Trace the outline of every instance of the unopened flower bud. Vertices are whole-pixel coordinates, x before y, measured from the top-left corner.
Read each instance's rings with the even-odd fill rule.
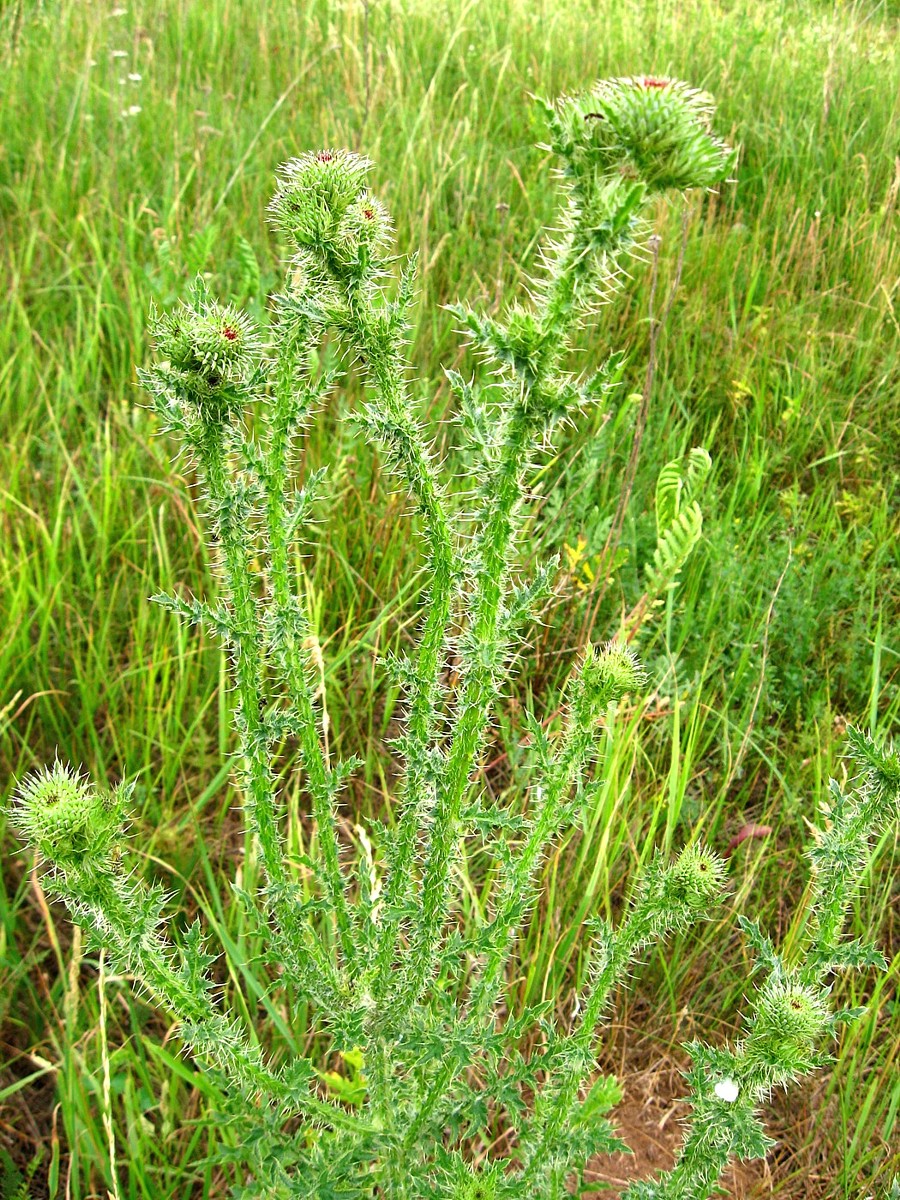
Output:
[[[497,328],[497,339],[492,347],[498,358],[513,365],[520,374],[535,378],[539,375],[547,350],[551,348],[552,341],[542,326],[540,318],[534,311],[519,304],[515,304],[509,309],[504,325]]]
[[[725,863],[711,851],[702,845],[694,845],[684,849],[675,862],[667,871],[665,890],[668,898],[680,902],[695,912],[702,912],[720,900],[725,888],[727,869]]]
[[[338,243],[352,258],[356,258],[360,249],[366,250],[370,255],[377,254],[390,244],[392,233],[390,217],[384,205],[370,193],[364,192],[349,206],[340,224],[338,235]]]
[[[851,747],[851,755],[856,765],[865,775],[868,796],[880,811],[880,819],[886,823],[900,816],[900,754],[892,742],[880,745],[864,730],[849,726],[846,733]]]
[[[497,1171],[490,1167],[483,1169],[468,1165],[460,1174],[456,1182],[453,1194],[453,1200],[494,1200],[497,1192]]]
[[[156,317],[151,325],[158,352],[178,375],[186,398],[206,421],[223,422],[230,420],[245,400],[239,390],[249,380],[257,366],[260,351],[258,334],[250,318],[233,305],[221,305],[208,299],[202,281],[197,282],[191,304],[182,304],[176,311]]]
[[[593,724],[598,720],[611,702],[619,699],[628,692],[639,691],[646,685],[647,677],[635,654],[619,641],[611,641],[599,647],[590,645],[580,667],[573,677],[570,685],[572,705],[579,723],[583,725]]]
[[[830,1019],[829,1009],[822,994],[812,988],[793,982],[777,982],[763,987],[757,1002],[755,1039],[773,1045],[784,1045],[800,1049],[811,1048],[827,1027]]]
[[[559,148],[575,175],[596,170],[604,173],[621,172],[639,179],[655,191],[713,186],[725,179],[733,162],[733,151],[709,132],[713,98],[674,79],[640,76],[601,81],[586,96],[562,101],[559,112],[561,127],[565,133]]]
[[[36,847],[44,858],[64,868],[84,866],[105,856],[121,833],[128,792],[121,789],[111,792],[99,790],[88,779],[58,761],[52,766],[27,776],[19,785],[12,798],[11,815],[13,822],[29,843]]]
[[[269,207],[274,223],[301,247],[319,248],[332,247],[338,235],[338,228],[347,211],[363,190],[366,176],[372,163],[366,158],[346,150],[323,150],[293,159],[281,166],[276,191]]]

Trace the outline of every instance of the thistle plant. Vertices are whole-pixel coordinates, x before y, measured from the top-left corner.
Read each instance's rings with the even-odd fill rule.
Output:
[[[725,865],[707,846],[690,843],[673,860],[660,853],[638,874],[618,925],[596,917],[585,923],[587,981],[570,1025],[556,1020],[556,999],[527,1008],[510,1006],[505,987],[520,933],[535,909],[543,860],[592,802],[610,713],[646,679],[624,637],[584,648],[558,702],[558,726],[525,712],[530,787],[522,805],[496,806],[479,786],[479,765],[489,726],[525,632],[554,584],[554,562],[525,577],[515,565],[535,467],[561,425],[586,407],[605,403],[622,370],[616,353],[586,379],[565,369],[573,331],[620,287],[624,263],[647,243],[649,208],[663,196],[718,185],[731,171],[735,154],[711,133],[711,99],[675,80],[640,77],[602,82],[584,95],[544,104],[562,195],[556,235],[547,241],[528,300],[491,317],[460,306],[452,311],[489,369],[483,383],[448,371],[473,469],[473,494],[455,499],[410,397],[406,346],[417,271],[414,257],[395,276],[390,217],[368,185],[370,162],[341,149],[306,154],[283,165],[269,210],[290,257],[265,330],[196,282],[189,302],[152,320],[159,361],[140,375],[165,428],[179,439],[203,484],[203,506],[222,581],[218,600],[153,597],[182,619],[216,633],[230,654],[244,817],[264,874],[258,889],[239,895],[265,938],[273,988],[306,998],[319,1039],[354,1072],[330,1089],[323,1062],[287,1052],[276,1032],[252,1029],[225,1008],[211,972],[214,957],[198,922],[179,938],[165,932],[165,894],[140,880],[128,856],[129,787],[102,788],[60,762],[21,781],[11,807],[17,827],[45,864],[44,885],[95,938],[117,970],[136,979],[176,1021],[185,1047],[216,1079],[245,1174],[236,1196],[461,1200],[562,1196],[591,1157],[623,1147],[607,1114],[620,1095],[615,1081],[596,1073],[600,1030],[614,993],[650,946],[708,917],[726,890]],[[357,861],[337,822],[343,788],[358,763],[332,760],[325,749],[319,670],[296,569],[296,546],[315,510],[319,475],[296,485],[303,429],[339,378],[312,353],[327,335],[360,367],[367,397],[354,419],[408,493],[422,539],[426,584],[414,649],[385,663],[405,696],[396,819],[379,829],[377,853]],[[810,853],[811,880],[804,938],[784,957],[754,923],[740,919],[759,962],[742,1038],[732,1046],[691,1044],[691,1117],[675,1168],[627,1190],[628,1197],[689,1200],[710,1195],[730,1158],[764,1156],[769,1145],[759,1113],[770,1093],[828,1062],[824,1044],[854,1012],[833,1011],[829,990],[836,971],[884,963],[877,949],[841,937],[877,833],[898,817],[900,757],[851,730],[851,786],[832,784],[831,803]],[[316,835],[314,853],[298,862],[287,853],[275,763],[287,738],[294,740]],[[455,866],[466,840],[478,837],[493,865],[493,887],[484,915],[463,928],[454,920]],[[681,520],[681,547],[699,534],[699,516],[674,466],[661,492],[660,539]],[[657,561],[648,574],[666,587],[683,562],[680,548],[672,566]],[[498,1122],[507,1131],[502,1157],[489,1152]]]

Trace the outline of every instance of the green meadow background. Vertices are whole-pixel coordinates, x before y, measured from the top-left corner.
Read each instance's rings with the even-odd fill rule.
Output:
[[[510,687],[485,758],[484,787],[513,806],[523,789],[518,715],[525,701],[550,718],[572,657],[588,637],[607,637],[638,601],[655,538],[652,496],[661,466],[701,445],[715,461],[703,498],[704,536],[671,595],[644,620],[635,642],[653,678],[650,693],[611,730],[600,801],[546,867],[545,899],[522,943],[512,1002],[558,993],[564,1021],[583,973],[579,927],[590,912],[615,913],[638,864],[701,833],[722,853],[752,825],[770,828],[733,846],[730,904],[704,928],[655,952],[620,998],[601,1061],[624,1081],[623,1127],[639,1154],[607,1171],[609,1182],[665,1164],[677,1134],[684,1040],[736,1036],[750,962],[733,910],[749,912],[789,946],[808,875],[801,852],[830,775],[843,778],[846,723],[884,734],[898,726],[900,425],[900,11],[895,3],[794,0],[341,0],[6,3],[0,23],[0,790],[6,799],[17,775],[60,754],[100,779],[137,779],[133,846],[137,868],[171,888],[173,913],[198,913],[232,953],[220,982],[235,1013],[278,1045],[307,1045],[307,1013],[267,997],[254,942],[229,886],[258,876],[240,828],[226,678],[218,646],[147,602],[157,590],[210,594],[217,587],[190,474],[145,408],[134,367],[146,361],[149,306],[174,304],[196,273],[261,316],[281,273],[280,249],[264,215],[277,164],[311,147],[349,145],[374,159],[373,184],[395,215],[399,250],[420,252],[420,297],[411,349],[418,397],[463,504],[466,478],[443,367],[471,368],[444,305],[461,298],[491,310],[525,287],[557,194],[532,93],[554,96],[610,74],[673,73],[716,94],[716,130],[742,148],[735,183],[655,213],[660,249],[653,312],[659,315],[681,270],[660,337],[632,493],[618,528],[613,519],[632,445],[649,349],[652,267],[635,259],[621,296],[583,329],[572,366],[585,369],[615,348],[629,356],[624,382],[610,408],[568,429],[544,464],[522,565],[561,555],[559,586]],[[216,1091],[183,1057],[169,1020],[108,972],[43,893],[14,835],[5,833],[0,913],[0,1197],[224,1197],[237,1176],[211,1160],[231,1134],[209,1120]],[[392,813],[391,736],[401,712],[377,659],[413,636],[422,575],[413,520],[346,417],[360,397],[352,362],[345,382],[310,427],[302,470],[329,465],[326,493],[299,560],[322,657],[332,745],[366,760],[343,805],[347,845]],[[869,1008],[834,1048],[837,1066],[770,1104],[777,1150],[727,1183],[732,1196],[841,1198],[887,1195],[900,1165],[900,935],[896,830],[882,838],[852,917],[853,934],[878,940],[891,969],[839,981],[835,1002]],[[303,789],[286,753],[283,780],[293,845],[311,838]],[[463,919],[482,905],[486,867],[471,850],[460,871]]]

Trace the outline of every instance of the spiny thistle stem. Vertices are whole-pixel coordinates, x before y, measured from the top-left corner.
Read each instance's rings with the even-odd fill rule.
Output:
[[[856,1019],[861,1010],[831,1013],[827,975],[842,969],[872,966],[887,969],[885,958],[875,947],[841,940],[847,912],[865,871],[873,837],[900,818],[900,755],[892,748],[879,748],[867,734],[852,728],[848,732],[854,761],[863,778],[854,795],[847,795],[832,781],[828,828],[821,830],[808,855],[813,866],[811,908],[813,931],[798,951],[798,962],[787,963],[753,921],[739,918],[767,976],[752,998],[744,1036],[733,1049],[694,1042],[688,1046],[693,1065],[687,1077],[691,1085],[692,1118],[676,1166],[653,1181],[633,1184],[625,1193],[626,1200],[682,1200],[709,1194],[732,1158],[762,1157],[774,1143],[766,1136],[757,1111],[773,1091],[832,1061],[816,1047],[824,1034],[836,1035],[840,1024]]]
[[[464,683],[456,708],[455,729],[440,782],[421,888],[421,914],[412,942],[406,990],[399,1000],[400,1007],[414,1003],[421,990],[428,986],[449,901],[450,865],[458,833],[459,813],[472,776],[487,721],[505,651],[498,636],[505,577],[511,569],[507,549],[512,536],[513,513],[521,494],[520,483],[529,425],[524,405],[519,405],[512,417],[501,461],[489,484],[493,499],[484,518],[484,533],[478,540],[479,567],[472,601],[471,637],[464,640],[475,649],[464,666]]]
[[[554,375],[569,332],[579,314],[574,291],[561,269],[531,324],[525,323],[521,344],[512,349],[519,352],[518,375],[508,381],[496,463],[488,478],[474,554],[476,569],[470,605],[470,628],[462,646],[470,651],[464,664],[464,685],[457,707],[456,729],[447,757],[447,765],[441,780],[422,886],[422,915],[412,947],[410,982],[401,1003],[412,1003],[430,977],[449,901],[450,879],[449,868],[458,832],[459,812],[471,780],[497,688],[497,681],[508,652],[508,639],[502,638],[500,628],[512,562],[512,548],[517,527],[516,512],[523,502],[524,478],[531,455],[549,426],[548,399],[559,389]],[[586,236],[580,224],[575,224],[560,258],[560,269],[569,259],[572,249]],[[610,248],[615,254],[631,244],[631,227],[626,227]]]
[[[570,683],[569,711],[561,749],[551,758],[542,745],[544,734],[537,726],[533,732],[541,752],[540,757],[546,781],[537,788],[537,810],[528,825],[524,846],[509,866],[493,917],[484,932],[483,939],[488,948],[484,968],[471,987],[468,1008],[471,1020],[480,1024],[494,1008],[501,985],[511,942],[529,910],[535,894],[535,877],[549,846],[553,843],[566,819],[566,801],[574,783],[581,778],[588,762],[596,751],[596,726],[609,705],[644,686],[646,677],[629,651],[614,642],[598,650],[591,646]]]
[[[296,725],[323,861],[323,881],[336,918],[345,967],[352,968],[356,957],[344,879],[341,871],[334,810],[332,773],[326,763],[315,700],[314,668],[310,660],[310,628],[293,588],[289,563],[290,550],[288,496],[288,475],[293,437],[307,413],[299,395],[295,359],[306,350],[316,328],[312,322],[303,319],[281,345],[266,457],[265,488],[269,562],[273,605],[271,637],[276,661],[280,664],[286,686],[296,712]]]
[[[275,814],[275,783],[268,754],[268,736],[262,715],[261,664],[262,636],[251,584],[251,572],[245,530],[248,514],[230,478],[223,427],[214,424],[207,427],[200,462],[206,477],[213,520],[221,543],[227,588],[233,607],[234,667],[239,701],[235,718],[247,767],[247,812],[249,821],[258,838],[266,874],[271,885],[276,918],[283,931],[286,946],[304,946],[313,959],[321,982],[317,989],[323,1001],[343,988],[333,965],[314,930],[298,916],[287,871],[283,845]],[[303,982],[307,983],[309,972],[303,971]]]
[[[578,1092],[594,1061],[593,1048],[600,1020],[616,984],[625,977],[630,964],[645,947],[674,931],[683,931],[707,914],[724,893],[725,863],[703,847],[687,848],[672,866],[657,858],[639,879],[631,908],[621,927],[614,932],[604,921],[596,922],[596,934],[591,946],[590,979],[587,997],[568,1043],[561,1080],[537,1101],[534,1118],[522,1138],[527,1147],[522,1183],[536,1178],[553,1154],[561,1132],[574,1118]]]
[[[585,106],[547,107],[556,150],[563,156],[570,192],[563,239],[549,260],[549,275],[534,315],[515,309],[507,326],[494,325],[467,313],[467,323],[477,347],[494,359],[507,378],[499,450],[485,490],[486,501],[478,520],[475,581],[470,603],[470,637],[462,643],[474,649],[464,666],[465,680],[457,708],[456,729],[439,791],[422,888],[422,916],[412,946],[412,967],[403,1003],[410,1004],[430,977],[449,898],[449,869],[461,805],[474,768],[508,646],[498,637],[501,609],[511,565],[516,510],[523,500],[525,470],[536,445],[576,397],[566,399],[557,371],[572,328],[588,305],[614,283],[618,257],[633,247],[640,209],[650,194],[686,184],[683,165],[672,158],[645,182],[620,174],[622,146],[615,146],[600,171],[584,146]],[[730,156],[691,132],[705,159],[692,162],[693,179],[714,181]],[[628,115],[615,111],[622,93],[600,94],[590,97],[625,129]]]
[[[82,778],[59,765],[30,779],[18,790],[13,816],[56,860],[45,879],[49,892],[66,900],[75,918],[108,950],[116,970],[135,977],[179,1022],[183,1039],[198,1055],[207,1056],[251,1102],[258,1093],[285,1112],[302,1113],[336,1127],[366,1127],[337,1108],[302,1090],[290,1087],[265,1061],[258,1045],[250,1043],[234,1021],[228,1019],[212,999],[213,985],[206,968],[213,958],[204,952],[198,924],[193,925],[186,936],[184,948],[177,952],[159,933],[161,909],[166,897],[160,888],[149,889],[124,874],[119,859],[131,789],[100,793]]]
[[[544,1092],[537,1102],[531,1126],[526,1126],[522,1136],[527,1151],[520,1182],[525,1186],[537,1179],[553,1152],[559,1135],[571,1118],[572,1109],[585,1076],[593,1060],[591,1053],[598,1023],[617,979],[621,977],[638,948],[633,932],[627,926],[616,936],[609,937],[602,956],[594,962],[594,971],[588,999],[576,1032],[572,1035],[566,1060],[565,1078],[556,1082],[556,1088],[549,1099]],[[538,1140],[533,1152],[527,1149],[529,1136]]]
[[[396,952],[400,926],[396,914],[408,903],[413,881],[414,857],[425,815],[432,806],[435,783],[428,752],[440,718],[441,680],[449,632],[455,571],[453,541],[447,516],[446,496],[426,450],[422,435],[410,415],[404,358],[400,346],[400,330],[391,326],[385,313],[375,310],[362,289],[351,287],[349,333],[364,360],[366,372],[374,390],[372,431],[388,446],[422,517],[428,555],[430,583],[423,601],[424,617],[413,671],[409,681],[409,701],[403,745],[407,764],[399,823],[386,873],[381,926],[376,955],[376,995],[383,995],[390,981],[390,970]]]

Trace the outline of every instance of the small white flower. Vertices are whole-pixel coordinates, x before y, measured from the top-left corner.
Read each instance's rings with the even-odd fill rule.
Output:
[[[128,9],[123,7],[119,7],[111,11],[110,16],[114,18],[123,16],[127,14]]]
[[[111,50],[111,56],[115,59],[123,59],[128,57],[128,52],[124,50]]]
[[[141,74],[136,72],[132,72],[127,75],[129,80],[136,83],[141,82],[142,78]]]
[[[123,109],[121,115],[124,117],[135,116],[139,114],[142,110],[141,106],[137,105],[130,105],[127,109]]]
[[[736,1101],[739,1093],[739,1086],[733,1079],[727,1078],[718,1082],[715,1086],[714,1090],[716,1095],[721,1099],[728,1103],[732,1103]]]

